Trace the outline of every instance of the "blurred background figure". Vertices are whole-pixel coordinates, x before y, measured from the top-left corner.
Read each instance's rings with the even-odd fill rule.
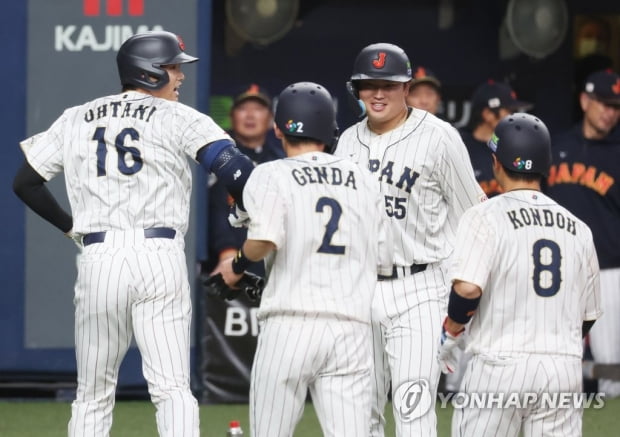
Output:
[[[410,85],[409,92],[406,98],[407,104],[409,106],[425,110],[435,115],[437,115],[443,112],[441,90],[441,84],[432,71],[427,68],[419,65],[414,72]]]
[[[476,88],[471,98],[471,116],[468,126],[458,130],[468,150],[476,178],[484,192],[489,197],[499,194],[501,190],[492,172],[492,157],[487,145],[493,134],[495,128],[502,118],[515,112],[526,112],[534,106],[530,103],[518,100],[515,92],[508,84],[489,80]]]
[[[284,153],[280,142],[275,136],[273,130],[273,114],[272,101],[269,93],[262,87],[256,84],[250,84],[241,88],[234,98],[230,112],[231,126],[229,133],[235,141],[240,151],[246,155],[256,164],[265,162],[284,157]],[[215,178],[211,178],[209,185],[209,213],[208,258],[207,262],[203,269],[203,273],[209,273],[216,267],[219,261],[235,255],[236,249],[246,239],[246,228],[232,228],[228,222],[228,217],[233,200],[221,184]],[[260,275],[264,275],[264,269],[261,262],[247,270]]]
[[[571,128],[554,136],[552,140],[553,162],[548,180],[547,194],[582,220],[591,228],[600,266],[601,297],[604,314],[590,332],[590,349],[595,361],[602,364],[620,363],[620,232],[620,189],[619,185],[620,177],[620,76],[609,68],[590,74],[583,85],[580,100],[583,118]],[[599,378],[598,391],[606,393],[607,399],[620,396],[620,382]]]

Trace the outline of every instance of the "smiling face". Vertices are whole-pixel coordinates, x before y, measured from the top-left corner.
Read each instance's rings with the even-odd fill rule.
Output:
[[[374,132],[380,134],[399,126],[406,118],[407,111],[406,98],[409,88],[408,83],[390,81],[379,79],[372,79],[370,80],[360,80],[357,85],[359,92],[359,97],[363,102],[367,110],[369,125]]]
[[[167,73],[169,77],[168,83],[158,90],[152,90],[148,92],[155,97],[173,101],[178,101],[179,97],[179,89],[185,77],[183,72],[181,70],[181,64],[170,64],[161,66]]]
[[[427,83],[418,83],[411,87],[407,99],[407,103],[408,105],[416,108],[425,110],[433,114],[437,114],[441,100],[440,94],[434,85]]]

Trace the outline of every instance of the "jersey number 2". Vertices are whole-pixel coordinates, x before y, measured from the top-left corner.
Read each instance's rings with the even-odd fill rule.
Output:
[[[559,291],[561,282],[561,272],[560,268],[561,262],[561,253],[560,248],[557,243],[551,240],[541,239],[534,243],[532,252],[534,264],[533,281],[534,289],[537,295],[544,297],[549,297],[553,296]],[[543,275],[547,277],[545,279],[546,286],[541,285]],[[544,258],[545,263],[543,263],[543,249],[548,253]]]
[[[140,150],[134,147],[129,147],[124,145],[126,137],[129,136],[131,140],[137,141],[140,137],[138,132],[132,128],[125,128],[116,136],[114,144],[118,154],[118,168],[121,173],[125,175],[132,175],[140,171],[143,165],[143,161],[141,155]],[[97,176],[105,176],[106,172],[105,163],[106,163],[107,149],[104,136],[106,127],[98,127],[93,136],[93,140],[97,140]],[[133,162],[131,165],[127,165],[126,157],[127,153],[131,155]]]
[[[345,246],[335,245],[331,244],[331,241],[334,234],[338,229],[338,223],[342,212],[342,208],[338,202],[335,199],[327,197],[321,197],[317,202],[315,211],[321,213],[327,205],[331,210],[331,215],[325,229],[321,246],[319,247],[318,252],[332,254],[345,254]]]

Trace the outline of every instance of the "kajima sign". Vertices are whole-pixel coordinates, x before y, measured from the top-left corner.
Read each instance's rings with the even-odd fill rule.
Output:
[[[74,52],[80,52],[86,50],[96,52],[117,51],[122,43],[133,34],[151,30],[163,30],[161,25],[148,25],[144,24],[134,25],[114,23],[107,20],[103,23],[99,20],[92,24],[60,24],[54,26],[54,51],[59,52],[63,51]],[[145,0],[82,0],[82,7],[83,17],[119,18],[125,18],[143,17],[145,13]]]

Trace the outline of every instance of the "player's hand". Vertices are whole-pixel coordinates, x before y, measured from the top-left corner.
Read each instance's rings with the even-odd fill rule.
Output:
[[[258,301],[262,295],[265,284],[264,278],[247,271],[240,275],[240,279],[231,287],[224,280],[221,273],[216,274],[209,277],[203,282],[206,294],[210,296],[216,297],[221,299],[232,300],[238,297],[241,292],[245,293],[251,301]]]
[[[250,220],[248,213],[244,210],[240,208],[236,203],[231,208],[230,215],[229,213],[228,220],[232,227],[239,228],[248,227]]]
[[[83,249],[82,236],[83,235],[74,233],[71,229],[68,232],[64,234],[67,238],[71,239],[76,244],[79,249]]]
[[[463,336],[464,328],[460,331],[456,333],[449,332],[446,328],[445,319],[442,328],[441,340],[438,355],[438,359],[440,366],[442,372],[447,374],[455,371],[458,365],[459,355],[457,355],[456,349],[458,348],[462,349],[464,345],[464,338]]]

